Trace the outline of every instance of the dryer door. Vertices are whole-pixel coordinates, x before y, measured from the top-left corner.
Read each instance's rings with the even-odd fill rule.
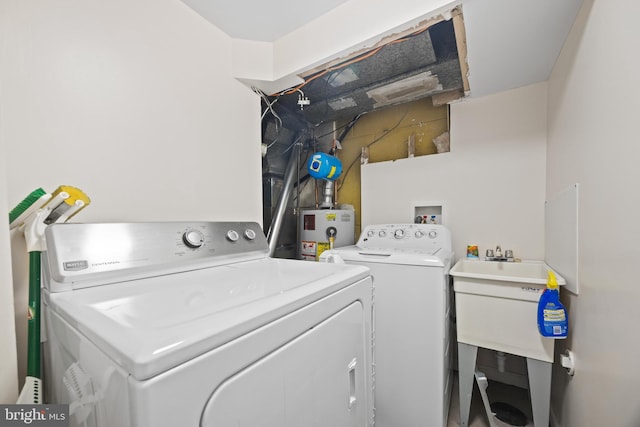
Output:
[[[363,322],[363,306],[358,302],[354,302],[308,331],[229,378],[216,389],[207,404],[202,415],[201,427],[302,427],[338,427],[365,426],[367,422],[367,399],[368,395],[365,365],[367,361]]]

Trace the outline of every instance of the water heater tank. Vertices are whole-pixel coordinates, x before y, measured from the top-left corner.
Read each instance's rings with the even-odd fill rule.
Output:
[[[346,246],[354,244],[355,231],[355,214],[353,210],[328,209],[320,210],[301,210],[299,218],[300,241],[299,244],[299,259],[314,261],[318,260],[322,252],[330,248],[330,236],[334,236],[334,247]]]

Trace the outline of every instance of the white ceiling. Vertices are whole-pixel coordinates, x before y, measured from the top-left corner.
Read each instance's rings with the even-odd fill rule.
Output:
[[[349,0],[269,0],[265,1],[247,0],[181,0],[202,16],[233,38],[251,40],[272,42],[348,1]]]
[[[481,96],[547,80],[581,5],[584,0],[461,0],[466,32],[468,55],[470,96]],[[181,0],[205,18],[233,38],[272,42],[351,0],[273,0],[263,1],[247,0]]]
[[[583,0],[463,0],[462,4],[467,38],[469,73],[469,82],[472,96],[482,96],[547,80],[576,17]]]

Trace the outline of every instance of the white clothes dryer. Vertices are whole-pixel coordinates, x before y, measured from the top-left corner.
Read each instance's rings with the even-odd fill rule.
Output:
[[[361,265],[370,268],[374,281],[374,398],[375,426],[380,427],[441,427],[447,425],[452,383],[452,349],[451,305],[452,292],[448,274],[453,258],[450,231],[442,225],[422,224],[385,224],[368,226],[364,229],[356,245],[338,248],[322,254],[321,261]]]
[[[232,427],[370,426],[372,422],[371,314],[372,282],[367,268],[267,258],[268,246],[262,230],[256,223],[172,223],[56,224],[46,229],[45,284],[43,291],[44,320],[46,324],[45,363],[46,402],[70,404],[71,426],[123,427],[199,426]]]

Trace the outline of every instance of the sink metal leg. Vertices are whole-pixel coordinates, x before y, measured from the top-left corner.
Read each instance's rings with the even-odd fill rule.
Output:
[[[463,343],[458,343],[459,394],[460,410],[460,427],[467,427],[468,425],[475,373],[475,369],[478,347]]]
[[[550,400],[552,369],[552,363],[530,358],[527,358],[527,365],[529,381],[529,385],[534,423],[534,427],[549,427]]]
[[[486,375],[482,372],[476,370],[475,375],[476,378],[484,406],[487,418],[489,422],[489,427],[496,427],[494,420],[494,414],[491,408],[489,399],[486,391],[488,387],[488,381]]]

